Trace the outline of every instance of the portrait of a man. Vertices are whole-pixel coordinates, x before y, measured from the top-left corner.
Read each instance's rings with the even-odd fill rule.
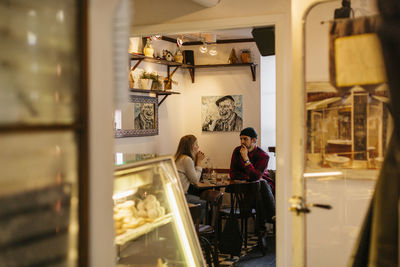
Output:
[[[241,131],[243,126],[242,115],[242,95],[227,95],[225,96],[212,96],[202,97],[202,131]]]
[[[154,104],[150,103],[136,103],[135,106],[135,114],[134,125],[134,129],[154,129],[155,127],[154,122],[155,124],[154,109]]]

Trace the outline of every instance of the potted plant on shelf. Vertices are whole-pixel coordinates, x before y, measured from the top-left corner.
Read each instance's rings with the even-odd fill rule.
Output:
[[[154,73],[155,72],[151,73],[145,71],[140,75],[139,80],[139,87],[140,89],[144,89],[151,90],[149,89],[158,90],[160,89],[160,83],[158,74]]]

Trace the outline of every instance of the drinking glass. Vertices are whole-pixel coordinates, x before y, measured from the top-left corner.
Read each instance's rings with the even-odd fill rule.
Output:
[[[217,180],[216,176],[217,177],[216,171],[213,169],[211,171],[211,182],[214,184],[216,184]]]
[[[223,179],[222,174],[216,174],[216,180],[217,184],[221,184],[221,183]]]

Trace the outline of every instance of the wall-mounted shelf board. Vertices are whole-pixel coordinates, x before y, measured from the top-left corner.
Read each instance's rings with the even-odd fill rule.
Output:
[[[143,56],[145,55],[129,54],[131,60],[137,60],[139,61],[137,64],[143,61],[146,62],[150,62],[164,65],[171,66],[177,66],[181,67],[181,66],[186,68],[193,67],[192,65],[189,65],[177,62],[169,61],[168,61],[164,59],[160,59],[149,57]]]
[[[188,68],[186,64],[186,66],[182,66],[182,68],[187,68],[189,71],[192,79],[192,83],[194,83],[194,79],[195,75],[194,76],[195,70],[195,69],[200,68],[211,68],[230,67],[250,67],[251,72],[253,81],[256,81],[256,68],[257,64],[253,63],[238,63],[234,64],[213,64],[201,65],[197,65],[191,66],[190,64]]]
[[[191,78],[193,84],[195,81],[195,68],[210,68],[231,67],[249,67],[251,71],[253,81],[256,81],[256,68],[257,64],[253,63],[247,63],[225,64],[218,64],[196,65],[190,65],[177,62],[168,61],[164,59],[159,59],[155,58],[147,57],[143,55],[133,54],[129,54],[131,60],[137,60],[137,62],[131,69],[132,71],[136,69],[142,61],[165,65],[167,66],[167,70],[168,78],[172,78],[173,73],[179,68],[186,69],[189,71]],[[172,72],[170,77],[170,67],[176,67]]]
[[[172,91],[168,91],[150,90],[134,88],[130,88],[130,92],[133,92],[147,94],[154,94],[158,97],[160,95],[164,96],[158,104],[159,107],[169,95],[176,94],[181,94],[178,92]]]

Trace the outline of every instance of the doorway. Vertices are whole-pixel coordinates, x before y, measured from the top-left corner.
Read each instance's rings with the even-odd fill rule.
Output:
[[[214,167],[221,168],[229,168],[231,151],[239,144],[238,133],[227,133],[219,136],[215,133],[203,133],[198,130],[198,125],[193,124],[194,118],[189,114],[184,115],[185,111],[194,109],[196,115],[196,109],[195,105],[198,105],[198,100],[204,95],[208,96],[232,94],[237,95],[243,95],[244,113],[245,114],[243,127],[253,126],[260,132],[261,140],[259,144],[264,150],[268,151],[268,146],[275,147],[275,118],[276,110],[275,81],[276,77],[275,64],[275,57],[261,58],[258,53],[254,53],[254,57],[258,64],[260,69],[257,69],[254,80],[252,80],[252,73],[250,69],[233,70],[212,70],[196,71],[195,81],[189,79],[185,70],[175,73],[185,81],[181,83],[174,88],[182,95],[168,98],[159,109],[159,114],[168,114],[171,103],[180,103],[181,105],[174,105],[180,116],[184,121],[184,126],[181,132],[175,133],[178,138],[186,131],[194,133],[199,139],[200,146],[204,147],[212,158]],[[223,60],[226,62],[229,54],[232,50],[232,46],[225,45],[218,48],[220,57],[215,57],[217,62]],[[255,42],[251,44],[235,44],[236,51],[240,53],[240,50],[249,46],[256,52]],[[150,142],[157,142],[160,144],[166,140],[161,140],[157,137],[145,137]],[[171,139],[170,148],[164,147],[166,153],[171,153],[175,147],[174,143]],[[188,35],[180,33],[175,36],[171,33],[163,35],[169,38],[178,37]],[[225,139],[220,141],[214,141],[215,137]],[[263,127],[268,129],[268,133],[264,134]],[[208,76],[216,76],[212,82]],[[220,146],[224,144],[228,145],[223,150]],[[269,102],[263,109],[263,102]],[[192,50],[197,50],[199,46],[195,46]],[[175,100],[184,97],[184,101]],[[226,142],[227,136],[232,141]],[[152,34],[147,33],[143,36],[149,36]],[[156,42],[153,42],[153,46],[157,47]],[[273,125],[273,129],[269,129],[270,125]],[[265,112],[269,115],[263,117]],[[225,153],[220,155],[214,153],[221,153],[219,152]],[[162,126],[160,126],[160,131],[163,131]],[[217,145],[209,145],[214,142]],[[267,123],[262,122],[268,119]],[[174,138],[171,135],[167,138]],[[271,156],[276,156],[274,152]],[[260,89],[263,85],[264,89]],[[167,117],[165,119],[172,119]]]

